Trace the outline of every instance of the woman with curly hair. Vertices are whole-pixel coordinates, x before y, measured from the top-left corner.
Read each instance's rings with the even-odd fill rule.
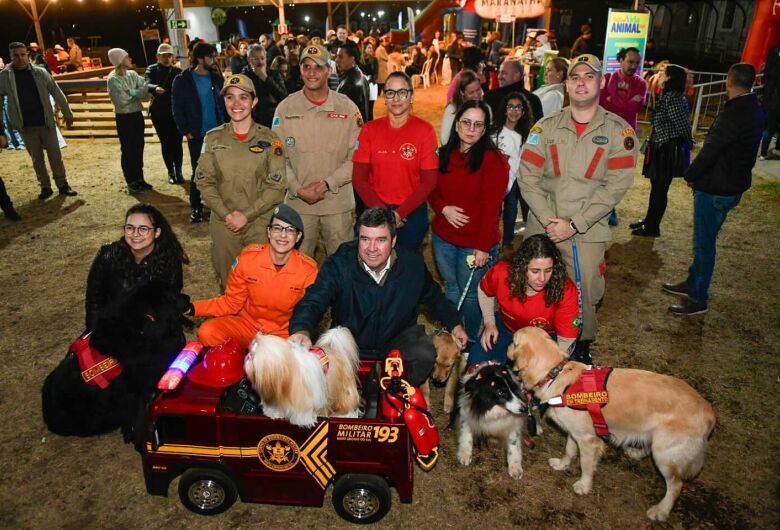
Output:
[[[484,323],[481,340],[474,343],[469,354],[469,366],[488,359],[502,363],[506,361],[506,352],[515,331],[527,326],[541,327],[557,340],[558,346],[565,352],[571,352],[578,335],[580,321],[576,286],[567,276],[564,262],[555,244],[545,234],[537,234],[526,239],[509,260],[500,261],[486,273],[478,287],[478,297]]]
[[[118,298],[140,284],[155,281],[163,283],[176,293],[180,293],[183,285],[182,264],[189,264],[189,259],[168,222],[159,210],[148,204],[136,204],[127,211],[123,228],[123,237],[116,241],[102,246],[93,262],[88,275],[86,295],[86,329],[91,330],[95,329],[101,310]]]

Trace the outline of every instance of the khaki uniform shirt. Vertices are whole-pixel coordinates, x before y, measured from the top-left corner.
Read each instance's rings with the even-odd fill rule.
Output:
[[[218,218],[223,219],[233,211],[241,211],[252,222],[258,219],[266,225],[270,220],[273,208],[283,201],[286,182],[283,144],[276,134],[266,127],[255,123],[250,130],[247,138],[242,141],[235,137],[230,123],[226,123],[211,130],[206,134],[196,173],[196,181],[204,202]]]
[[[566,107],[560,111],[539,120],[531,130],[522,152],[519,183],[522,196],[528,203],[532,214],[529,218],[526,235],[542,234],[550,218],[572,219],[581,240],[587,242],[605,242],[611,239],[607,216],[632,185],[638,150],[636,133],[622,118],[599,107],[591,122],[581,136],[577,136],[570,109]]]
[[[309,101],[301,90],[290,95],[277,106],[271,129],[277,133],[284,143],[287,163],[287,203],[299,213],[307,215],[325,215],[343,213],[355,208],[352,182],[352,156],[355,149],[362,121],[358,107],[346,96],[330,89],[326,102],[318,106]],[[298,188],[324,179],[328,186],[324,199],[314,204],[309,204],[296,196]]]

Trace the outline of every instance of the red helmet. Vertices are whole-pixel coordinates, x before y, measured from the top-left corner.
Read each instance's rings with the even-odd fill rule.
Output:
[[[229,386],[239,381],[245,376],[244,363],[244,354],[236,338],[228,337],[223,343],[211,348],[205,353],[202,362],[193,367],[188,376],[189,380],[199,385],[219,388]]]

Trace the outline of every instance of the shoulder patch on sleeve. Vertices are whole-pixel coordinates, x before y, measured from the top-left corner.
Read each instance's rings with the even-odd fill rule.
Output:
[[[535,125],[535,126],[530,129],[530,133],[542,133],[543,131],[541,127]]]
[[[272,122],[272,128],[280,126],[280,117],[278,116],[274,116]]]
[[[539,144],[539,142],[540,138],[538,133],[536,132],[532,132],[534,133],[529,134],[527,142],[529,145],[533,145],[535,146]],[[537,128],[539,127],[534,127]]]
[[[633,128],[629,127],[625,128],[621,131],[621,136],[632,136],[636,134]]]

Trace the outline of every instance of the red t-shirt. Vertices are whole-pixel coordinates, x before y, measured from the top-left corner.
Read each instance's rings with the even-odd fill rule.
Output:
[[[461,248],[473,248],[487,252],[500,241],[499,216],[508,181],[509,166],[506,157],[497,149],[486,150],[480,169],[473,173],[469,172],[467,156],[456,149],[450,156],[447,173],[440,173],[436,187],[429,197],[429,202],[435,213],[431,226],[434,233],[446,241]],[[448,222],[442,213],[442,209],[447,206],[459,206],[470,219],[463,227],[456,228]]]
[[[371,164],[371,173],[369,179],[370,185],[386,205],[401,205],[421,183],[420,170],[434,170],[438,168],[438,159],[436,153],[438,145],[436,133],[432,125],[425,121],[412,115],[402,127],[396,128],[392,127],[387,116],[367,122],[362,127],[358,141],[358,147],[353,156],[353,162]]]
[[[487,272],[480,283],[480,287],[484,293],[491,297],[497,298],[498,306],[502,321],[512,333],[526,326],[534,326],[539,327],[562,338],[576,338],[578,334],[577,320],[579,315],[576,285],[567,277],[563,297],[559,303],[545,307],[544,291],[527,296],[524,303],[511,295],[508,280],[510,265],[508,261],[500,261]]]

